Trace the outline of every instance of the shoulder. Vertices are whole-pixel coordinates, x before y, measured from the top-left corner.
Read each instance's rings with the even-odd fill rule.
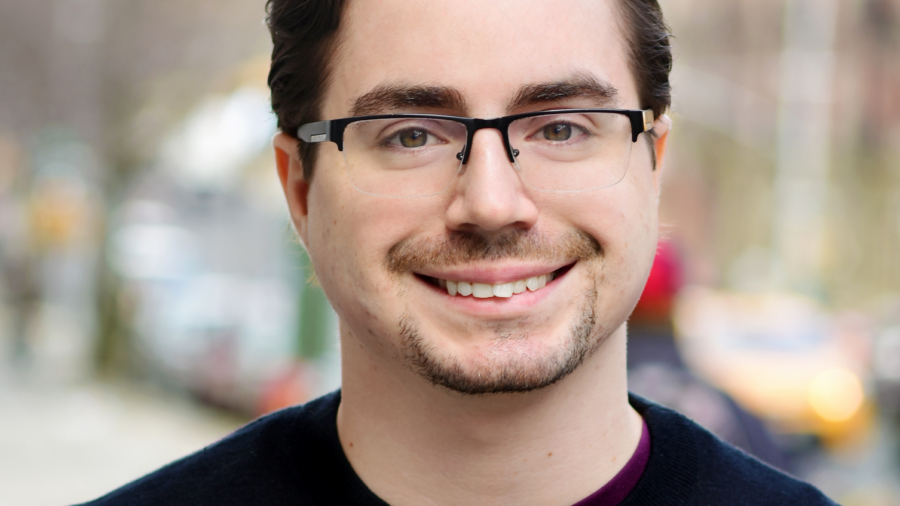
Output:
[[[651,458],[637,487],[652,494],[666,492],[679,499],[678,504],[770,506],[803,504],[811,506],[836,504],[814,487],[768,465],[724,442],[703,428],[678,413],[632,395],[631,403],[647,422],[651,437]],[[668,500],[653,504],[669,504]],[[639,501],[630,504],[643,504]]]
[[[93,506],[158,504],[177,505],[278,503],[277,498],[304,493],[296,479],[318,463],[331,459],[339,463],[344,459],[334,427],[336,413],[340,398],[338,391],[304,405],[285,409],[256,420],[217,442],[120,488],[101,498],[88,504]]]
[[[766,464],[738,449],[722,441],[704,429],[697,426],[697,444],[699,452],[698,481],[701,485],[698,496],[710,498],[728,496],[738,493],[744,497],[740,501],[731,504],[798,505],[835,505],[832,501],[814,487]]]

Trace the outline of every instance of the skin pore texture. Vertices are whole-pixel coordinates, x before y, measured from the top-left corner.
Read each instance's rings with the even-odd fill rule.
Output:
[[[659,179],[670,120],[663,116],[654,122],[657,167],[654,171],[650,144],[641,139],[633,145],[625,179],[611,187],[579,193],[540,192],[526,185],[506,156],[499,131],[484,129],[475,134],[467,166],[445,192],[425,198],[393,198],[359,193],[348,180],[343,157],[333,143],[321,143],[312,181],[304,181],[295,139],[280,133],[274,140],[278,171],[296,229],[312,260],[318,279],[340,318],[343,382],[337,428],[345,454],[366,485],[391,505],[472,504],[569,505],[595,492],[622,468],[638,444],[642,420],[628,404],[625,365],[625,321],[638,300],[656,251]],[[376,113],[417,112],[488,118],[534,110],[610,106],[610,97],[584,92],[585,81],[614,88],[613,107],[639,109],[614,6],[610,1],[578,0],[562,4],[545,0],[351,0],[342,20],[341,41],[323,103],[323,119],[348,117],[364,95],[383,88],[452,90],[458,101],[386,101]],[[543,288],[502,298],[451,297],[435,280],[497,284],[557,273]],[[527,94],[536,87],[564,92]]]

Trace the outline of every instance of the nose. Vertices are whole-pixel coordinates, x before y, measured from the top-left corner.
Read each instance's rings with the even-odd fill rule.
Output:
[[[526,229],[537,223],[538,209],[531,195],[531,190],[522,180],[517,169],[509,160],[499,130],[486,128],[478,131],[474,135],[468,160],[463,172],[458,179],[453,199],[447,211],[448,227],[452,229],[493,234],[500,233],[512,228]]]

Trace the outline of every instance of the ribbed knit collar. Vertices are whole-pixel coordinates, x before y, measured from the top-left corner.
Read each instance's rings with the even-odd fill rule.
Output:
[[[651,439],[651,455],[643,474],[634,489],[619,506],[653,506],[684,505],[691,497],[697,482],[698,468],[698,450],[695,437],[696,427],[680,414],[652,403],[638,396],[629,394],[629,402],[647,423]]]
[[[698,451],[694,436],[695,427],[680,414],[652,403],[636,395],[629,394],[629,403],[644,419],[650,432],[651,446],[650,456],[641,478],[628,496],[618,506],[673,506],[686,504],[691,496],[696,485],[698,469]],[[368,506],[383,506],[388,504],[373,493],[356,474],[346,457],[340,444],[336,423],[337,408],[340,402],[340,390],[319,400],[320,415],[327,433],[321,435],[328,440],[334,455],[338,455],[338,472],[343,475],[344,490],[339,493],[349,504]]]

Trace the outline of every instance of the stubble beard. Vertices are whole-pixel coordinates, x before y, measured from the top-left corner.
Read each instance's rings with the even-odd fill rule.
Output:
[[[533,336],[533,329],[520,329],[522,322],[495,325],[493,329],[481,329],[495,332],[482,359],[476,362],[438,348],[433,338],[423,334],[413,312],[408,307],[397,323],[402,343],[402,356],[409,367],[420,376],[431,383],[462,394],[473,395],[529,392],[550,386],[572,373],[601,346],[611,332],[598,324],[596,311],[598,298],[597,284],[599,272],[591,272],[592,284],[582,298],[583,302],[562,336]],[[600,255],[601,249],[596,241],[585,234],[573,233],[552,244],[544,238],[522,232],[514,236],[491,242],[477,236],[462,234],[445,241],[401,245],[388,253],[388,267],[394,272],[409,268],[437,262],[446,264],[479,258],[501,259],[505,257],[550,258],[559,256],[589,260]],[[547,344],[538,354],[533,351],[537,344],[530,339],[540,339]],[[436,255],[434,249],[442,249],[442,255]]]

